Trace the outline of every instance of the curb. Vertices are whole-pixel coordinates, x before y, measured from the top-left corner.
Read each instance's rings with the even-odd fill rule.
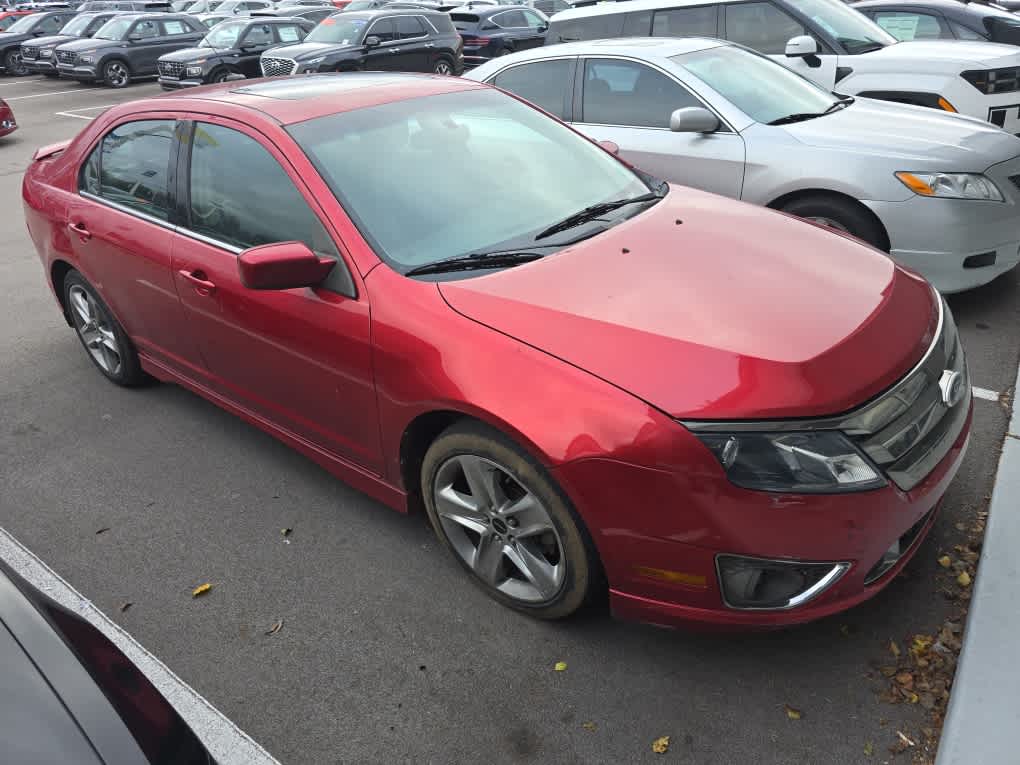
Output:
[[[985,536],[964,636],[964,641],[952,690],[937,757],[936,765],[1003,765],[1020,761],[1020,668],[1016,655],[1020,631],[1020,557],[1017,553],[1020,537],[1020,409],[1015,405],[1005,437],[989,508]],[[1013,390],[1016,396],[1020,373],[1019,367]]]

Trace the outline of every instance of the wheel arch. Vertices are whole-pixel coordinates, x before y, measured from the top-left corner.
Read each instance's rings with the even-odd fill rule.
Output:
[[[888,253],[890,249],[890,240],[886,227],[879,217],[870,209],[853,196],[845,193],[822,188],[808,188],[795,190],[782,195],[767,203],[766,207],[777,210],[782,210],[784,206],[796,200],[815,197],[823,197],[836,198],[851,204],[875,223],[882,237],[882,250]]]
[[[63,260],[57,259],[52,262],[50,269],[50,275],[53,291],[61,307],[65,320],[69,326],[73,326],[68,310],[64,288],[64,281],[67,275],[70,271],[75,270],[73,265]]]

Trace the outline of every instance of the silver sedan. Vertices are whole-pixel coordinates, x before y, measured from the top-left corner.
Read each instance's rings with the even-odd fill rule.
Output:
[[[595,141],[615,143],[622,159],[663,179],[771,207],[851,233],[920,272],[944,293],[982,286],[1020,262],[1020,139],[980,120],[928,109],[830,93],[772,60],[740,46],[709,38],[638,38],[559,44],[494,59],[464,75],[519,95],[569,123]]]

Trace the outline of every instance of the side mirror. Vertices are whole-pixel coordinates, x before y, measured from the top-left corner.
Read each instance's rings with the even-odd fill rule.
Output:
[[[615,142],[608,140],[602,140],[597,142],[599,146],[609,153],[614,155],[618,155],[620,150],[619,146]]]
[[[282,290],[317,286],[323,281],[335,265],[335,260],[317,257],[303,242],[291,241],[258,246],[244,251],[237,257],[240,280],[246,288],[256,290]]]
[[[712,113],[703,107],[685,107],[671,112],[669,126],[671,131],[676,132],[711,133],[717,131],[720,124],[718,118]]]
[[[785,53],[786,57],[793,58],[804,58],[808,56],[812,56],[818,54],[818,46],[815,39],[806,35],[802,35],[791,38],[786,44]]]
[[[537,28],[539,32],[546,32],[548,29],[548,24],[542,23],[544,24],[540,24],[538,28]]]
[[[364,39],[364,46],[367,48],[373,48],[377,47],[382,43],[379,37],[375,35],[370,35]]]
[[[144,39],[140,36],[133,36],[135,35],[127,37],[127,41],[130,43],[135,43],[139,42]]]

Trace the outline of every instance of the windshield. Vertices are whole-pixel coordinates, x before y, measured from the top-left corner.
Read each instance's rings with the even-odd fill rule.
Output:
[[[73,18],[60,30],[60,34],[64,35],[81,36],[86,30],[88,26],[96,17],[95,15],[81,14]]]
[[[199,42],[198,47],[222,49],[227,49],[236,47],[237,41],[247,22],[235,22],[231,21],[218,24]]]
[[[94,39],[117,40],[123,39],[134,20],[133,16],[126,18],[116,18],[112,19],[100,28],[94,36]]]
[[[39,20],[37,15],[30,15],[21,18],[10,26],[6,31],[11,34],[26,33],[32,30]]]
[[[708,85],[755,121],[766,124],[793,114],[820,114],[837,102],[833,95],[807,79],[768,58],[744,49],[730,46],[722,46],[676,56],[672,60]]]
[[[327,17],[307,35],[304,42],[323,43],[332,43],[346,45],[359,44],[368,22],[365,18],[345,19],[343,16]]]
[[[347,11],[371,10],[373,8],[374,4],[373,0],[353,0],[343,9]]]
[[[809,18],[835,38],[851,55],[869,52],[896,43],[896,39],[858,11],[849,7],[839,0],[786,0],[791,6]]]
[[[191,4],[189,0],[173,0],[170,5],[172,12],[181,12]]]
[[[401,271],[448,258],[512,247],[552,245],[559,236],[537,242],[534,237],[548,227],[594,204],[644,195],[650,190],[632,170],[570,129],[529,106],[495,90],[473,90],[407,100],[326,116],[293,125],[287,128],[378,254]],[[613,217],[638,214],[644,207],[634,205],[621,208]],[[577,239],[578,228],[564,235]]]

